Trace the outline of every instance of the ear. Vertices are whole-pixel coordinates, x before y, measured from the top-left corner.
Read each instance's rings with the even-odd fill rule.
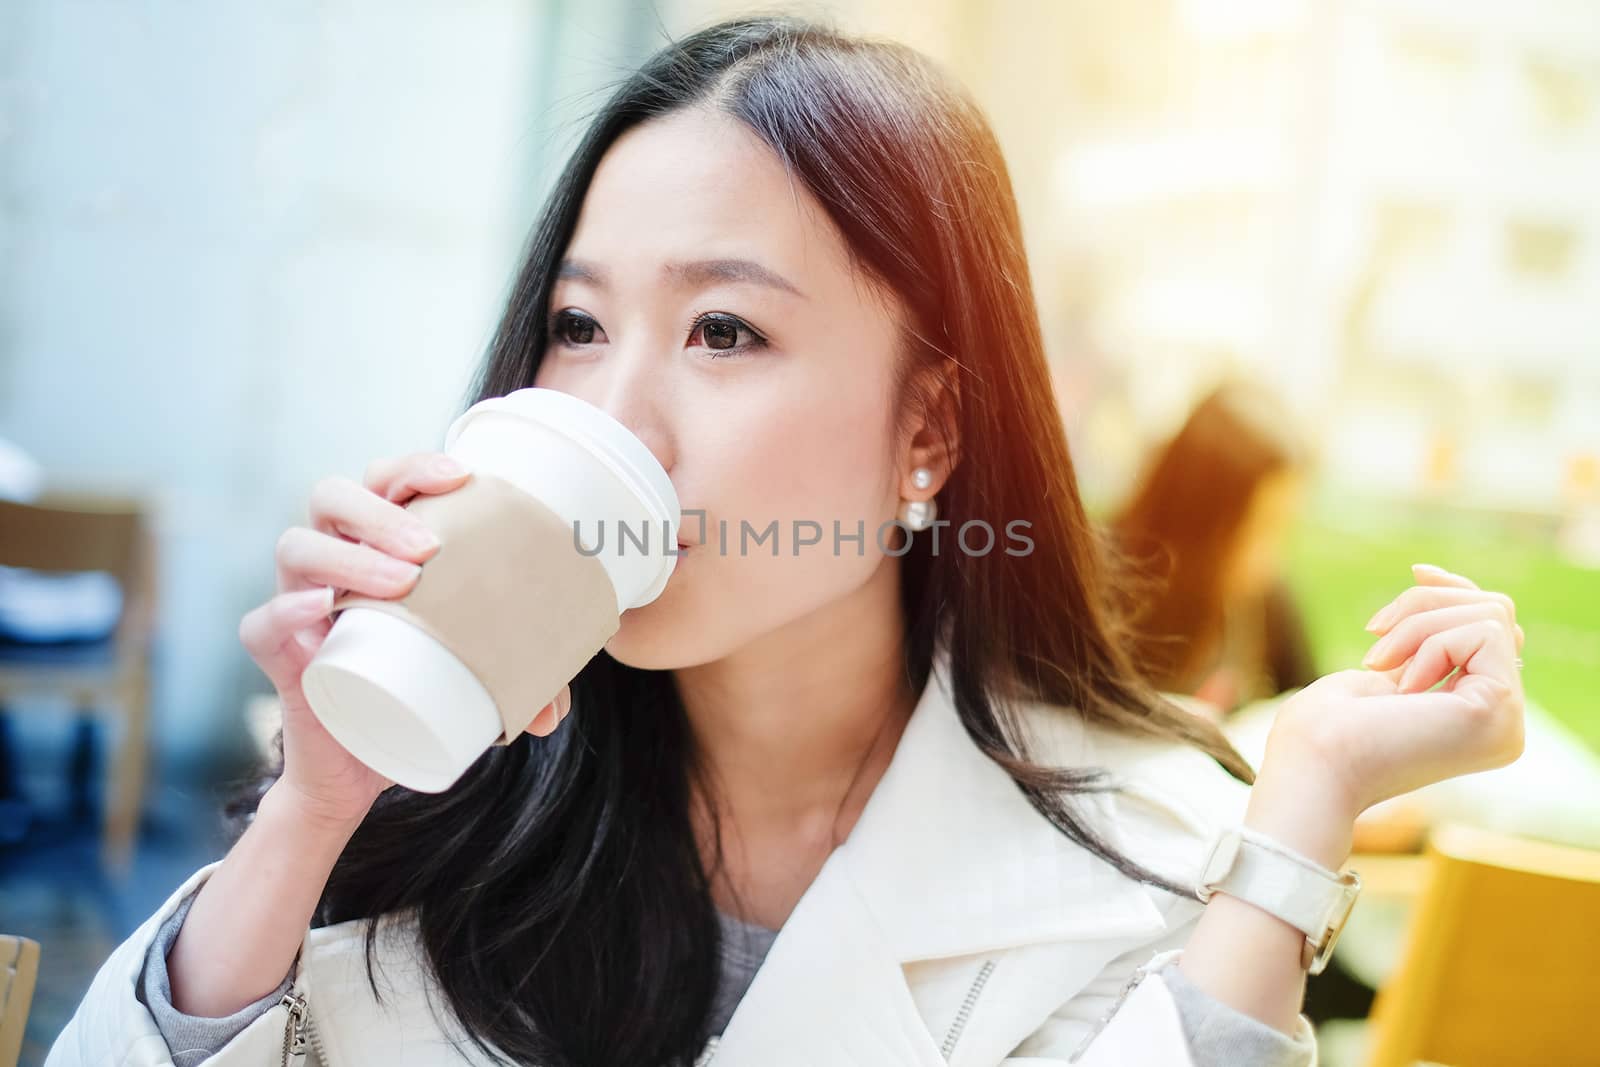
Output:
[[[960,460],[960,386],[957,368],[953,360],[945,360],[938,367],[918,368],[908,386],[905,403],[907,407],[902,440],[905,456],[900,474],[902,495],[910,498],[931,497],[941,489]],[[932,486],[918,491],[910,482],[910,472],[920,467],[928,468],[933,474]]]

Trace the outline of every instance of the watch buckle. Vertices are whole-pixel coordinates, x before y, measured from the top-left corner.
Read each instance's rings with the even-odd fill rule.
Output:
[[[1306,938],[1302,961],[1310,975],[1321,974],[1326,967],[1351,913],[1361,889],[1361,884],[1358,874],[1353,870],[1346,870],[1339,876],[1343,890],[1335,911],[1318,942],[1313,942],[1310,936]]]
[[[1201,902],[1209,902],[1215,891],[1215,886],[1223,880],[1234,866],[1242,843],[1242,836],[1237,829],[1229,829],[1218,834],[1201,868],[1196,895]]]

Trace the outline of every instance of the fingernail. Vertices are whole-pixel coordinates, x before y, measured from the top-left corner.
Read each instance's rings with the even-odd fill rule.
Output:
[[[419,575],[421,569],[418,565],[391,557],[387,557],[383,561],[381,566],[386,575],[398,581],[409,580]]]
[[[1365,625],[1365,629],[1370,632],[1377,632],[1380,628],[1380,622],[1387,614],[1389,609],[1386,605],[1384,608],[1379,609]]]
[[[297,594],[300,603],[308,613],[314,611],[325,613],[331,609],[334,598],[334,589],[330,586],[307,590]]]
[[[433,460],[430,468],[433,472],[442,477],[456,477],[466,473],[466,468],[454,459],[441,455]]]
[[[1450,573],[1444,569],[1435,565],[1427,563],[1414,563],[1412,566],[1414,570],[1422,570],[1441,575],[1446,575]]]
[[[558,696],[556,701],[558,714],[558,721],[564,718],[570,712],[571,706],[571,696],[570,687],[564,687]]]
[[[439,538],[432,530],[421,526],[415,526],[407,529],[404,538],[406,545],[416,551],[431,551],[440,545]]]

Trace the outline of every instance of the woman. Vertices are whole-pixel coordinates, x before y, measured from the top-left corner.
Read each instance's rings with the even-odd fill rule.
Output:
[[[1153,588],[1138,610],[1134,654],[1147,675],[1163,691],[1195,695],[1220,719],[1244,704],[1308,684],[1316,678],[1303,623],[1280,570],[1281,547],[1302,499],[1308,450],[1295,431],[1285,424],[1283,404],[1265,388],[1244,382],[1227,382],[1213,389],[1148,465],[1147,473],[1111,525],[1125,554],[1150,570]]]
[[[363,486],[328,480],[312,493],[313,527],[278,543],[279,594],[244,618],[240,635],[284,701],[283,766],[227,857],[197,872],[107,961],[48,1063],[245,1063],[306,1055],[324,1065],[514,1063],[605,1065],[1055,1063],[1275,1063],[1310,1063],[1311,1035],[1298,1015],[1307,936],[1227,891],[1200,906],[1195,877],[1212,843],[1240,821],[1336,869],[1357,810],[1422,781],[1513,758],[1521,708],[1506,601],[1458,577],[1428,576],[1395,603],[1399,622],[1375,672],[1342,672],[1306,689],[1257,782],[1212,726],[1159,698],[1126,654],[1054,411],[1011,189],[992,135],[971,101],[915,53],[780,18],[717,24],[662,51],[616,93],[575,153],[538,227],[476,395],[538,383],[601,404],[646,441],[709,527],[777,524],[783,543],[738,553],[695,535],[661,599],[637,611],[516,744],[495,749],[441,796],[394,789],[338,749],[306,709],[297,674],[328,628],[326,585],[399,595],[427,556],[398,502],[463,484],[428,455],[375,463]],[[843,532],[819,551],[788,540],[800,521]],[[1454,661],[1470,663],[1448,693],[1395,695],[1437,681]],[[953,523],[987,523],[999,543],[984,553],[981,528],[926,526],[932,504]],[[185,1043],[210,1018],[236,1030]],[[1373,747],[1375,722],[1395,741]]]

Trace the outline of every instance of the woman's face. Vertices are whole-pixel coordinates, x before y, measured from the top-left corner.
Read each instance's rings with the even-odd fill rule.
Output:
[[[802,182],[787,175],[775,153],[736,119],[695,109],[662,116],[629,130],[604,156],[590,186],[550,300],[550,340],[534,384],[573,394],[609,412],[640,437],[670,474],[685,514],[679,536],[687,545],[665,590],[653,603],[627,612],[606,650],[626,665],[655,669],[691,666],[721,658],[742,645],[828,605],[861,586],[884,559],[876,531],[895,515],[903,480],[891,393],[899,327],[892,306],[851,263],[840,236]],[[834,541],[835,521],[845,536],[864,531],[862,541]],[[615,528],[607,530],[607,551],[615,550]]]

